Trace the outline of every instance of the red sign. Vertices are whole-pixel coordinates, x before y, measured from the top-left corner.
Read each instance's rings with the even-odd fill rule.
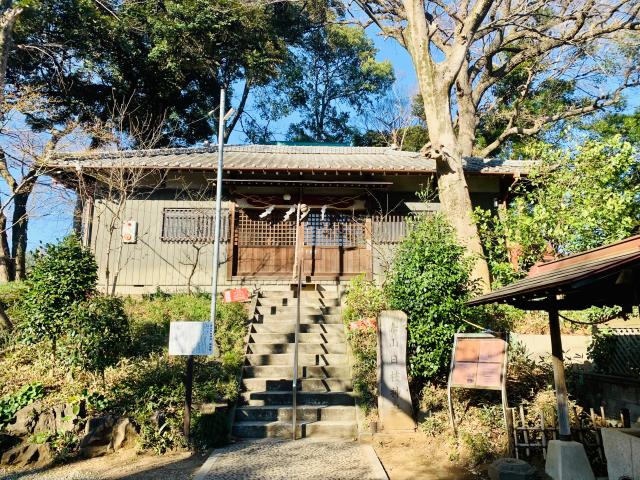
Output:
[[[500,389],[503,383],[506,351],[506,342],[500,338],[474,337],[465,337],[458,335],[455,344],[450,382],[452,386],[475,388]]]
[[[225,303],[240,302],[244,302],[249,300],[249,293],[248,289],[244,288],[240,288],[238,289],[233,289],[224,291],[224,299]]]

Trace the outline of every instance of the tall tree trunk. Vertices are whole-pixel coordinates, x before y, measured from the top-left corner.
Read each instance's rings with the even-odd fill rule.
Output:
[[[78,239],[82,239],[83,219],[84,207],[84,203],[80,194],[78,192],[76,199],[73,215],[73,224],[72,229],[74,233]]]
[[[15,194],[14,199],[14,205],[12,229],[12,252],[15,264],[15,280],[26,280],[26,264],[27,242],[27,230],[28,224],[27,203],[29,198],[30,190]]]
[[[4,212],[0,212],[0,282],[5,283],[14,280],[10,249],[7,236],[7,220]]]
[[[13,29],[16,22],[23,9],[21,8],[9,7],[0,16],[0,96],[4,99],[4,89],[6,81],[6,73],[9,55],[13,45]]]
[[[451,92],[454,78],[445,66],[434,62],[429,50],[428,29],[424,12],[424,4],[418,0],[409,0],[404,3],[409,21],[405,35],[407,48],[412,57],[424,103],[432,157],[436,159],[436,170],[439,199],[446,217],[455,230],[457,239],[475,258],[472,276],[482,291],[487,292],[490,287],[490,276],[476,224],[473,217],[473,208],[465,175],[463,169],[463,149],[468,150],[468,145],[462,145],[452,123]]]

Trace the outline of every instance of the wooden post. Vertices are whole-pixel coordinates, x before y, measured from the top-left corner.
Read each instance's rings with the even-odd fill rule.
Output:
[[[187,366],[185,380],[185,404],[184,409],[183,432],[188,445],[190,441],[190,424],[192,401],[193,372],[194,360],[194,356],[189,355],[187,359]]]
[[[568,396],[565,378],[565,373],[563,361],[563,355],[560,328],[558,310],[555,308],[549,310],[549,319],[551,340],[552,362],[557,403],[559,435],[559,440],[571,441],[570,419],[568,405]]]

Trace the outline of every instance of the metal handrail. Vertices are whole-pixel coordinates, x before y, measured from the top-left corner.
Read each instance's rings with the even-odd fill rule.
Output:
[[[297,407],[297,392],[298,370],[298,360],[300,321],[301,303],[301,290],[302,284],[301,265],[302,263],[300,259],[298,263],[297,288],[297,309],[295,330],[294,337],[294,357],[292,391],[292,439],[296,441]]]

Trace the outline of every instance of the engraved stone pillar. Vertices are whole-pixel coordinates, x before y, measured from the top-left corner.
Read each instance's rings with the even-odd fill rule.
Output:
[[[415,425],[407,376],[406,363],[407,323],[407,315],[401,311],[382,311],[378,318],[378,390],[379,430],[384,432],[403,431],[415,431]]]

